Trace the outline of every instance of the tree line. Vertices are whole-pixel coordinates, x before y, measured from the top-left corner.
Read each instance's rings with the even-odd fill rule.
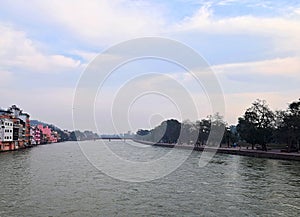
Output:
[[[56,126],[52,124],[45,123],[37,120],[31,120],[30,123],[31,126],[35,126],[40,124],[44,126],[44,127],[47,126],[52,130],[56,131],[58,133],[59,137],[59,142],[70,141],[81,141],[88,140],[99,139],[100,137],[95,133],[91,131],[82,131],[84,132],[77,130],[73,131],[63,130]]]
[[[289,104],[286,110],[272,111],[266,101],[258,99],[252,103],[251,107],[247,108],[243,116],[238,118],[238,124],[235,126],[228,126],[221,115],[217,114],[194,122],[187,120],[181,123],[174,119],[164,121],[158,126],[151,130],[140,129],[136,134],[136,139],[150,141],[152,142],[188,144],[198,146],[205,145],[211,132],[212,125],[216,125],[223,126],[225,129],[222,140],[221,145],[231,146],[232,144],[241,143],[247,143],[253,149],[256,147],[266,151],[268,150],[268,144],[283,144],[288,152],[299,150],[300,138],[300,99]]]

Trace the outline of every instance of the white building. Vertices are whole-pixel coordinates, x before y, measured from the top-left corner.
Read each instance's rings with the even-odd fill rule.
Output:
[[[8,142],[13,141],[13,121],[5,118],[1,119],[0,120],[0,141],[4,142]]]

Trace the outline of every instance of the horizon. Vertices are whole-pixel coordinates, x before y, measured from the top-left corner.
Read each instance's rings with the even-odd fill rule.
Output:
[[[104,135],[120,135],[129,133],[134,134],[139,130],[151,130],[158,126],[163,122],[167,121],[168,120],[173,120],[171,119],[178,120],[175,118],[167,118],[169,119],[164,119],[156,125],[153,125],[149,128],[140,128],[135,131],[130,131],[130,130],[122,132],[105,133],[105,132],[100,133],[100,134],[96,132],[99,136]],[[78,130],[83,132],[86,131],[90,131],[87,129],[65,129],[54,123],[51,123],[46,120],[42,120],[34,119],[30,118],[30,121],[35,121],[48,125],[52,125],[62,130],[65,130],[70,132],[72,131],[76,131]],[[204,119],[210,119],[209,115],[200,119],[194,120],[186,119],[178,122],[182,123],[186,121],[191,121],[189,122],[195,123],[196,121],[200,121]],[[229,127],[235,127],[239,124],[238,123],[234,124],[228,124],[226,120],[221,116],[223,122]],[[0,110],[4,110],[5,112],[10,107],[4,108],[0,106]],[[272,110],[272,112],[281,111],[285,111],[289,108],[286,108],[282,110]],[[22,108],[17,105],[16,106],[22,110]],[[27,115],[28,113],[31,118],[31,114],[26,112]],[[239,117],[237,118],[243,117],[243,115],[242,115]],[[294,102],[298,101],[296,100],[292,101]],[[289,102],[288,105],[291,103],[293,102]],[[268,103],[267,105],[270,107],[270,106]],[[246,110],[248,108],[245,108],[245,112]],[[256,100],[260,100],[262,99],[258,99]]]
[[[179,0],[168,2],[157,0],[121,1],[113,2],[104,0],[90,2],[78,1],[74,2],[64,1],[32,1],[30,5],[23,2],[1,1],[0,6],[0,72],[2,77],[1,92],[1,107],[8,107],[15,104],[31,115],[31,119],[52,123],[62,129],[73,130],[74,95],[80,78],[89,64],[99,54],[117,44],[127,40],[142,37],[161,37],[181,42],[199,53],[210,65],[222,89],[225,102],[225,111],[224,120],[230,125],[236,125],[238,120],[256,99],[265,99],[272,110],[285,110],[290,103],[299,99],[300,65],[300,3],[288,1],[256,1],[217,0],[209,1]],[[96,110],[95,119],[101,129],[101,133],[115,134],[114,126],[105,125],[111,115],[111,101],[122,88],[124,84],[134,77],[138,79],[131,83],[135,87],[148,86],[154,88],[165,85],[165,80],[154,76],[149,79],[139,79],[141,75],[152,73],[166,75],[180,83],[192,97],[198,110],[198,117],[205,118],[213,113],[204,88],[193,81],[193,77],[184,68],[166,61],[150,59],[143,59],[125,64],[113,72],[95,99],[93,106]],[[131,107],[130,125],[133,129],[127,129],[123,124],[119,130],[136,132],[138,128],[149,129],[165,120],[172,118],[182,121],[187,118],[194,122],[193,116],[182,117],[174,105],[164,96],[148,95],[140,99]],[[77,130],[96,130],[92,126]],[[170,90],[176,92],[176,86],[169,85]]]

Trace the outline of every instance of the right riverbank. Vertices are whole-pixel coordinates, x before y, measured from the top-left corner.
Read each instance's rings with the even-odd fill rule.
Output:
[[[259,150],[255,150],[244,148],[219,148],[203,146],[196,146],[179,144],[157,143],[155,143],[147,141],[137,140],[132,140],[135,142],[147,145],[163,147],[172,148],[186,149],[203,152],[204,151],[220,153],[225,154],[237,155],[253,157],[260,158],[267,158],[272,159],[287,160],[300,161],[300,153],[298,152],[293,152],[289,153],[285,152],[281,152],[281,151],[276,149],[272,150],[265,151]]]

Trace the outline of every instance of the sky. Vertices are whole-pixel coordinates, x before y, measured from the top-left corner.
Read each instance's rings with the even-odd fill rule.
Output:
[[[267,1],[263,0],[175,0],[171,1],[155,0],[93,0],[89,1],[77,0],[41,0],[1,0],[0,5],[0,107],[6,108],[15,103],[31,115],[31,119],[36,119],[54,124],[64,129],[73,130],[73,102],[77,85],[85,69],[98,54],[123,41],[143,37],[162,37],[178,41],[192,48],[206,60],[215,74],[222,89],[225,102],[225,111],[224,118],[228,124],[236,124],[238,119],[255,99],[265,99],[273,110],[285,109],[290,102],[299,99],[300,79],[300,1],[286,0]],[[122,87],[128,85],[138,89],[146,86],[155,91],[159,85],[165,85],[176,94],[177,87],[165,82],[163,74],[179,82],[195,101],[199,118],[204,118],[212,112],[205,90],[196,83],[190,73],[180,67],[165,61],[144,59],[127,64],[115,71],[106,81],[96,98],[94,104],[95,121],[102,133],[115,133],[114,126],[109,122],[113,115],[117,115],[122,103],[117,102],[118,108],[112,108]],[[161,94],[148,94],[140,97],[133,102],[128,110],[128,116],[123,117],[129,125],[120,125],[118,130],[124,132],[156,126],[162,120],[172,118],[193,120],[194,117],[181,116],[180,111],[172,101],[172,96],[165,96]],[[82,128],[94,130],[94,123],[85,123]]]

